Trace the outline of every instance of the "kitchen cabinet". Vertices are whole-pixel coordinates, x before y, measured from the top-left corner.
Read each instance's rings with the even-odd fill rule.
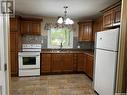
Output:
[[[52,54],[52,59],[51,72],[58,72],[56,73],[65,72],[73,72],[73,54],[65,53],[58,53],[60,54],[56,53],[58,54]]]
[[[109,7],[104,10],[103,11],[103,27],[105,28],[109,28],[113,27],[118,26],[120,25],[121,13],[121,1]]]
[[[73,72],[73,54],[68,54],[70,53],[66,54],[62,54],[62,60],[60,61],[64,62],[62,64],[63,69],[62,67],[62,72]]]
[[[85,72],[89,77],[93,79],[93,66],[94,60],[93,56],[86,54],[86,62],[85,66],[87,67],[85,67],[86,71],[85,69],[86,72]]]
[[[92,55],[88,53],[80,52],[82,53],[78,52],[80,53],[53,53],[47,52],[49,53],[41,53],[41,74],[48,73],[74,73],[74,72],[77,73],[86,73],[91,79],[93,76],[93,59],[94,61],[93,55]]]
[[[84,70],[84,63],[85,59],[84,58],[84,54],[83,53],[79,54],[81,53],[77,54],[77,71],[79,72],[83,72]]]
[[[103,17],[102,16],[98,17],[98,18],[94,20],[93,25],[93,41],[95,41],[95,33],[101,31],[103,31]]]
[[[17,33],[15,32],[11,32],[10,35],[10,51],[14,51],[12,52],[17,51]]]
[[[92,41],[92,21],[89,21],[85,22],[79,22],[79,31],[78,38],[79,36],[79,41]]]
[[[21,50],[21,35],[17,32],[10,32],[10,51],[12,51],[15,52],[13,51],[17,52]]]
[[[51,54],[47,54],[49,53],[45,54],[41,54],[41,73],[50,73],[51,71],[51,62],[52,62],[51,58]]]
[[[18,56],[17,58],[18,53],[16,52],[10,52],[10,58],[11,70],[11,76],[17,76],[18,74]]]
[[[20,17],[19,16],[15,16],[15,18],[10,18],[10,32],[16,32],[20,30]]]
[[[113,26],[115,26],[120,25],[121,13],[121,5],[118,6],[113,9],[114,13],[114,17]]]
[[[62,72],[63,66],[62,68],[63,60],[62,62],[63,57],[62,59],[62,54],[54,54],[56,53],[52,54],[52,61],[51,68],[51,72],[55,72],[59,73]]]
[[[110,10],[106,12],[103,14],[103,26],[104,28],[109,27],[111,27],[113,23],[113,10]]]
[[[29,18],[22,18],[21,27],[21,34],[25,35],[23,34],[37,35],[41,35],[41,25],[42,19],[37,19],[33,18],[35,19]]]
[[[20,51],[21,47],[21,38],[19,34],[17,33],[19,32],[10,32],[10,52],[9,50],[10,54],[10,61],[11,67],[10,65],[11,69],[11,75],[14,76],[18,76],[18,52]]]
[[[76,72],[77,72],[77,61],[78,57],[77,59],[77,53],[74,53],[73,56],[73,71]]]
[[[10,18],[10,51],[9,49],[10,57],[10,63],[11,75],[14,76],[18,76],[18,51],[22,50],[21,49],[21,42],[20,27],[20,21],[19,17],[16,16],[15,18]]]

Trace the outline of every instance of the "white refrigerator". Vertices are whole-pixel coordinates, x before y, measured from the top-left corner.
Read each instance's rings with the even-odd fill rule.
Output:
[[[117,29],[112,29],[99,32],[96,33],[95,54],[95,59],[94,63],[95,61],[94,70],[94,90],[100,95],[114,95],[115,91],[115,83],[116,75],[117,59],[118,50],[119,36],[119,28],[115,28]]]

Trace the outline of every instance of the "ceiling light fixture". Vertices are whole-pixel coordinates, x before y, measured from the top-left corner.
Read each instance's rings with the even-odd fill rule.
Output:
[[[67,17],[67,10],[68,6],[64,6],[65,11],[64,12],[65,16],[64,14],[64,17],[60,16],[58,18],[57,23],[61,24],[70,25],[74,24],[74,22],[71,18]]]

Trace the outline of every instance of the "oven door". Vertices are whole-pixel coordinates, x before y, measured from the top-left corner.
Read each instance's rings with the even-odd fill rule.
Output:
[[[26,69],[31,68],[35,69],[40,68],[40,52],[20,52],[19,55],[19,69]]]

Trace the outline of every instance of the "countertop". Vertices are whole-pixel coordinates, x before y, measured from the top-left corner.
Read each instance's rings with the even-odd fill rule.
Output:
[[[91,56],[94,56],[94,54],[93,50],[89,50],[77,49],[61,49],[63,50],[57,49],[42,49],[41,53],[51,53],[49,54],[54,53],[82,53],[87,54]]]

